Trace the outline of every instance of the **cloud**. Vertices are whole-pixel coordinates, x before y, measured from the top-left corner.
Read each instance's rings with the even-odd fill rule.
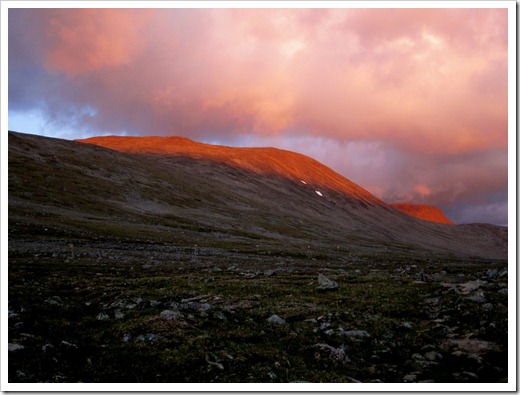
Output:
[[[392,200],[407,198],[446,205],[507,187],[507,9],[19,9],[9,11],[9,111],[40,113],[45,117],[45,125],[82,137],[99,134],[182,135],[200,140],[238,144],[248,135],[251,141],[272,141],[281,146],[310,154],[381,197]]]

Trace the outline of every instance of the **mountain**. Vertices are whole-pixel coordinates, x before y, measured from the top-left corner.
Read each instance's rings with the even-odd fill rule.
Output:
[[[442,210],[436,207],[428,205],[415,204],[409,203],[394,203],[389,205],[400,211],[415,217],[421,219],[428,221],[446,224],[453,224],[453,222],[446,217]]]
[[[409,254],[440,254],[505,259],[507,255],[507,229],[487,224],[448,225],[423,221],[400,212],[319,162],[299,154],[273,148],[234,148],[197,143],[187,139],[174,137],[100,137],[77,141],[70,141],[9,132],[9,237],[34,238],[56,237],[90,239],[109,238],[126,242],[135,240],[176,245],[216,247],[238,250],[261,249],[297,254],[310,250],[324,254],[332,250],[354,255]]]

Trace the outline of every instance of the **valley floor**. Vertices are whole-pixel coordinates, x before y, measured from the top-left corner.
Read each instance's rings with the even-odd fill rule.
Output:
[[[103,239],[94,240],[66,240],[52,237],[27,239],[17,236],[9,238],[9,382],[181,382],[185,383],[226,382],[507,382],[507,294],[508,290],[507,261],[495,261],[428,258],[352,256],[328,251],[325,255],[313,250],[290,255],[253,245],[249,251]],[[317,289],[319,272],[338,284],[337,290],[321,291]]]

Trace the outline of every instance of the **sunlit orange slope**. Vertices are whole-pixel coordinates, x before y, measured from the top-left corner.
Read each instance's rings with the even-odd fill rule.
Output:
[[[303,181],[311,187],[332,189],[362,201],[368,204],[379,204],[384,205],[385,203],[364,189],[317,161],[304,155],[289,151],[273,148],[240,148],[199,143],[183,137],[138,137],[104,136],[78,140],[76,141],[96,145],[122,152],[140,154],[172,155],[185,156],[193,158],[213,160],[250,171],[262,174],[273,174],[287,178],[299,183]]]
[[[397,203],[389,205],[392,207],[400,211],[417,218],[432,222],[447,224],[453,224],[453,222],[446,217],[442,210],[438,208],[433,206],[416,204],[406,203]]]

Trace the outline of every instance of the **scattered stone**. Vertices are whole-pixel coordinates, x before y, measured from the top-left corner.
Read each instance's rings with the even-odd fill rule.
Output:
[[[54,296],[45,300],[45,303],[52,305],[61,305],[63,303],[61,298],[58,296]]]
[[[108,320],[110,319],[109,315],[103,312],[101,313],[96,316],[97,320],[102,320],[100,321]]]
[[[172,310],[163,310],[160,314],[161,317],[169,320],[177,318],[182,318],[183,316],[183,315],[180,311]]]
[[[11,352],[22,350],[25,348],[23,345],[15,343],[8,343],[8,351]]]
[[[351,330],[349,331],[344,331],[339,333],[343,336],[344,336],[361,339],[368,338],[372,336],[366,331],[362,330]]]
[[[413,328],[413,324],[409,322],[403,322],[398,325],[397,329],[408,330],[412,330]]]
[[[423,272],[425,271],[421,271],[417,276],[417,278],[416,280],[420,282],[427,282],[428,280],[428,276]]]
[[[78,348],[77,345],[74,344],[66,341],[61,341],[60,346],[61,347],[67,349],[76,349]]]
[[[153,342],[157,341],[164,340],[164,337],[161,336],[156,334],[150,333],[143,335],[139,335],[136,339],[136,340],[141,341],[148,341]]]
[[[213,317],[222,321],[227,321],[227,319],[223,312],[221,311],[217,311],[213,312]]]
[[[487,284],[487,282],[479,280],[475,280],[477,281],[469,281],[465,283],[461,284],[459,284],[460,289],[461,287],[461,292],[463,295],[467,295],[475,291],[481,287],[483,285]]]
[[[415,374],[407,374],[407,375],[403,377],[403,381],[406,382],[416,382],[417,380],[417,375]]]
[[[429,351],[424,354],[424,358],[429,361],[433,361],[433,362],[442,360],[443,358],[443,357],[439,352],[435,351]]]
[[[204,301],[209,299],[213,295],[209,294],[205,294],[203,295],[198,295],[193,297],[181,299],[181,303],[183,303],[198,301]]]
[[[124,334],[123,338],[122,336],[122,341],[124,342],[128,342],[132,339],[132,335],[130,334]]]
[[[125,317],[125,314],[119,310],[116,310],[114,313],[114,317],[117,319],[121,319]]]
[[[217,358],[215,354],[211,353],[207,354],[206,354],[205,358],[207,363],[212,366],[216,366],[218,369],[223,370],[224,370],[224,366],[219,362],[222,361],[218,358]]]
[[[336,290],[338,289],[338,285],[336,281],[331,280],[324,275],[320,273],[319,272],[318,279],[318,285],[317,290],[324,291],[331,291]]]
[[[328,358],[342,363],[346,363],[351,362],[350,358],[346,354],[345,348],[343,345],[337,348],[331,346],[325,343],[319,343],[314,346],[319,348],[321,353],[325,353]]]
[[[8,310],[8,317],[9,319],[14,318],[20,315],[11,310]]]
[[[330,329],[332,325],[330,322],[324,322],[320,324],[320,326],[314,329],[314,332],[322,332],[326,331]]]
[[[186,303],[181,304],[181,308],[192,310],[205,311],[211,309],[212,307],[213,306],[208,303],[190,302]]]
[[[277,315],[276,314],[271,316],[267,319],[268,322],[273,324],[282,325],[286,324],[286,321]]]
[[[483,303],[487,302],[487,301],[482,290],[480,289],[479,289],[472,295],[465,298],[468,300],[469,300],[473,301],[477,303]]]

